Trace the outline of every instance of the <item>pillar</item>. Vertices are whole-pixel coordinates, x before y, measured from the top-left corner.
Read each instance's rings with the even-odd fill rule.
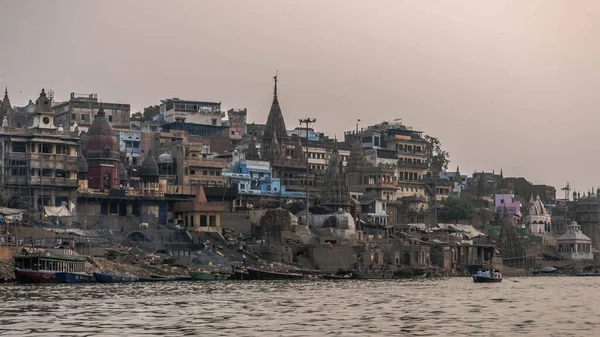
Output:
[[[133,214],[133,205],[130,203],[129,202],[126,206],[126,215],[128,216],[132,216]]]

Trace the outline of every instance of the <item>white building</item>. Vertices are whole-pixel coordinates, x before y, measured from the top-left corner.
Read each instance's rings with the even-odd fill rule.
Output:
[[[529,211],[524,220],[525,225],[529,228],[532,234],[540,234],[551,231],[551,215],[547,211],[538,194],[534,200],[532,196],[529,202],[528,209]]]
[[[576,222],[572,222],[568,227],[568,231],[557,239],[557,252],[563,257],[569,259],[575,259],[579,260],[584,259],[593,259],[593,254],[591,250],[592,244],[592,240],[580,231],[580,227]]]

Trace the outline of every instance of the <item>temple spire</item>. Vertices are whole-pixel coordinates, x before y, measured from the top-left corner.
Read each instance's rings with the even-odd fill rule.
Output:
[[[275,76],[273,77],[274,81],[274,89],[273,98],[273,102],[277,102],[278,101],[277,90],[277,83],[278,71],[277,71]]]

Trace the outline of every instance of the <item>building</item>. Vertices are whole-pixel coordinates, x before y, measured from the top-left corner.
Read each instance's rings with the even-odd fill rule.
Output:
[[[575,222],[571,222],[566,233],[557,238],[557,250],[558,254],[567,259],[579,260],[584,259],[591,260],[593,259],[592,246],[592,240],[581,232],[580,226]]]
[[[494,206],[497,214],[503,214],[505,207],[508,213],[508,214],[514,216],[516,221],[521,220],[522,216],[521,208],[522,206],[521,202],[515,200],[514,194],[495,194],[495,199]]]
[[[97,94],[83,94],[71,93],[69,101],[55,104],[52,108],[55,113],[55,124],[66,128],[74,125],[78,126],[79,131],[83,132],[87,132],[89,127],[94,120],[100,109],[104,110],[106,120],[110,123],[113,129],[126,130],[130,130],[130,117],[131,109],[129,104],[104,102],[99,101]]]
[[[221,233],[221,227],[220,214],[224,211],[224,207],[223,203],[215,202],[208,202],[202,186],[198,186],[198,190],[196,197],[193,201],[181,202],[175,203],[173,207],[173,211],[176,217],[178,223],[182,225],[187,231],[202,232],[212,232]]]
[[[196,124],[218,126],[222,126],[222,119],[225,115],[221,110],[221,102],[212,102],[198,101],[182,100],[178,98],[168,99],[162,100],[159,110],[159,115],[162,115],[161,120],[167,123],[182,122]]]
[[[600,200],[597,195],[591,193],[586,196],[578,193],[578,197],[571,203],[569,203],[569,208],[568,212],[572,218],[580,227],[583,233],[591,239],[593,247],[597,249],[600,248],[600,237],[599,233],[600,221]]]
[[[120,155],[122,162],[128,163],[130,165],[138,165],[140,161],[141,151],[141,131],[137,130],[130,130],[126,131],[119,131],[119,145]]]
[[[247,128],[247,109],[230,109],[227,111],[229,130],[229,139],[236,141],[241,141],[248,131]]]
[[[528,213],[525,217],[524,220],[525,225],[529,228],[530,232],[534,234],[540,234],[552,231],[551,230],[551,225],[552,221],[551,216],[547,211],[540,197],[538,196],[534,199],[532,195],[528,205]]]
[[[235,202],[235,208],[246,208],[247,205],[260,201],[267,200],[278,200],[283,203],[294,200],[303,200],[306,196],[304,192],[293,192],[287,191],[286,186],[281,184],[281,179],[273,177],[271,165],[269,161],[249,160],[235,162],[229,171],[223,173],[223,176],[228,179],[230,187],[237,187],[238,193],[238,197]]]
[[[21,207],[25,206],[35,212],[43,210],[43,206],[65,206],[69,211],[73,211],[77,205],[79,137],[73,133],[54,126],[54,113],[52,109],[50,100],[43,89],[35,104],[35,110],[32,126],[27,128],[12,127],[9,123],[6,114],[0,132],[0,139],[2,146],[0,165],[1,179],[1,193],[7,200],[20,201]]]

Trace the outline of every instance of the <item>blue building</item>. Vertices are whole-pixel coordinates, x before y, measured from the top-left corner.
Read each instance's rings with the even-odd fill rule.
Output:
[[[246,160],[236,162],[228,172],[223,173],[223,176],[227,177],[231,187],[237,186],[239,198],[237,206],[243,206],[254,201],[270,197],[275,198],[280,198],[285,200],[298,199],[304,199],[307,195],[303,192],[287,192],[285,186],[281,186],[280,178],[274,178],[272,175],[272,169],[269,161]]]
[[[141,131],[137,130],[129,130],[127,131],[119,131],[119,146],[121,155],[124,155],[128,162],[130,159],[132,165],[142,164],[138,162],[141,152],[141,147],[140,143],[141,139]]]

